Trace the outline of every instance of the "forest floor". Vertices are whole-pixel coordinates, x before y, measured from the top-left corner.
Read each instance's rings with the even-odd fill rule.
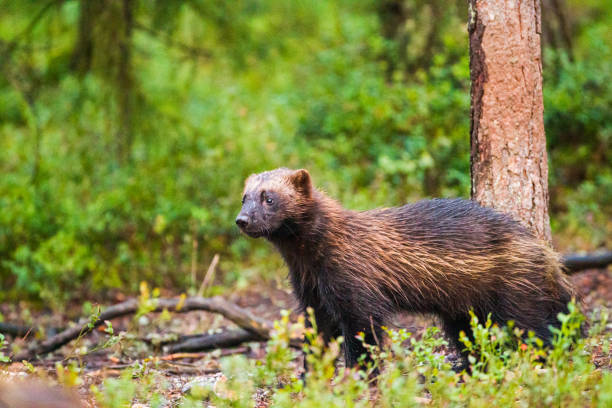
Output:
[[[0,367],[0,380],[26,379],[34,377],[49,378],[75,387],[86,407],[96,406],[91,386],[101,387],[105,379],[119,377],[124,370],[129,368],[154,381],[153,391],[160,393],[171,406],[188,392],[193,384],[210,386],[214,389],[218,383],[226,380],[219,363],[221,357],[238,353],[253,359],[264,359],[266,343],[249,343],[236,347],[205,352],[166,354],[161,345],[177,336],[211,332],[237,326],[219,315],[202,312],[192,312],[178,315],[163,313],[148,314],[136,318],[132,315],[112,320],[113,331],[118,341],[108,345],[108,334],[103,326],[89,334],[30,364],[17,361]],[[294,310],[295,302],[289,290],[270,287],[253,287],[247,290],[233,293],[225,298],[258,316],[272,321],[280,319],[282,310]],[[592,310],[603,307],[612,310],[612,272],[604,270],[590,270],[573,275],[571,279],[584,296],[585,311],[588,315]],[[41,312],[24,312],[26,306],[5,304],[0,307],[5,322],[18,323],[26,321],[34,326],[47,328],[46,336],[54,334],[52,327],[66,327],[73,317]],[[431,317],[414,315],[401,315],[393,322],[394,326],[405,328],[418,338],[429,326],[436,323]],[[593,363],[599,367],[611,367],[611,350],[600,350],[600,354],[591,356]],[[4,353],[9,356],[35,339],[27,338],[8,338],[10,346]],[[268,406],[264,390],[256,397],[259,406]],[[447,359],[452,362],[458,357],[454,352],[448,351]],[[301,357],[295,360],[295,370],[301,370]],[[118,302],[125,299],[119,293],[114,300]],[[293,313],[290,318],[294,320],[298,317]],[[609,324],[607,330],[612,331]]]

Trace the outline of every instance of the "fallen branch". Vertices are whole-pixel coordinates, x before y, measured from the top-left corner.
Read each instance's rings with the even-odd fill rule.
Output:
[[[64,327],[47,327],[31,326],[0,322],[0,334],[7,334],[14,337],[18,337],[25,338],[43,333],[49,335],[54,335],[64,330]]]
[[[192,297],[184,299],[180,298],[170,299],[155,299],[154,307],[150,312],[160,312],[164,310],[168,310],[181,313],[199,310],[220,314],[233,322],[250,334],[260,340],[268,339],[272,323],[257,317],[247,310],[227,301],[220,297],[207,298]],[[43,341],[39,345],[21,353],[14,358],[15,361],[30,360],[38,356],[44,355],[57,349],[73,340],[83,336],[104,323],[104,321],[136,313],[139,309],[139,303],[137,299],[132,299],[109,307],[97,316],[80,319],[76,325],[61,332]]]
[[[14,337],[22,337],[29,333],[34,334],[37,330],[33,327],[23,326],[19,326],[15,324],[7,323],[0,323],[0,333],[4,334],[8,334]]]
[[[207,351],[213,349],[234,347],[247,342],[259,341],[262,339],[247,330],[241,329],[227,330],[220,333],[212,334],[207,334],[193,337],[175,344],[170,344],[163,347],[164,354],[172,354],[182,352],[192,352]]]
[[[0,322],[0,333],[10,335],[14,337],[23,337],[29,335],[35,334],[38,330],[34,327],[24,326],[17,325],[9,323],[4,323]]]
[[[163,350],[165,354],[169,354],[184,352],[198,352],[216,349],[235,347],[241,344],[249,342],[256,342],[261,340],[248,331],[241,329],[227,330],[220,333],[192,336],[186,340],[164,346]],[[302,345],[302,339],[292,338],[290,341],[290,347],[301,349]]]
[[[611,264],[612,264],[612,251],[605,251],[601,252],[582,255],[574,254],[567,255],[563,257],[563,263],[570,274],[578,272],[582,270],[604,268]]]

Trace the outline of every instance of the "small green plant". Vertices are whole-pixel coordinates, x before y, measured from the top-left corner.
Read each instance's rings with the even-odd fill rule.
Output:
[[[130,407],[136,403],[146,404],[151,407],[160,408],[168,405],[162,394],[168,385],[162,376],[152,371],[151,372],[141,367],[136,370],[128,369],[124,370],[119,378],[106,379],[100,387],[96,386],[91,386],[91,390],[98,405],[103,408],[117,408]]]
[[[3,351],[7,346],[7,343],[5,339],[4,335],[0,334],[0,363],[8,363],[11,361],[10,357],[6,356]]]
[[[66,387],[75,387],[83,383],[83,381],[80,376],[82,369],[78,366],[76,362],[72,361],[66,366],[65,366],[58,361],[55,366],[56,370],[56,375],[58,383]]]
[[[160,294],[159,288],[155,288],[151,291],[148,286],[147,282],[143,281],[139,285],[140,293],[137,312],[134,317],[134,320],[139,320],[152,311],[156,309],[157,303],[157,299]]]

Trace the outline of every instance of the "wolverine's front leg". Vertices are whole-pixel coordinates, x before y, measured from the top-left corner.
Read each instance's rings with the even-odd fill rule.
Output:
[[[308,363],[307,358],[310,353],[311,340],[312,336],[322,335],[321,336],[325,346],[334,338],[338,337],[342,334],[339,326],[336,321],[332,319],[330,315],[320,308],[313,309],[315,322],[317,333],[313,333],[312,335],[304,334],[304,343],[307,349],[304,355],[304,373],[308,372]],[[305,330],[308,331],[313,328],[313,323],[310,315],[306,311],[305,316]]]

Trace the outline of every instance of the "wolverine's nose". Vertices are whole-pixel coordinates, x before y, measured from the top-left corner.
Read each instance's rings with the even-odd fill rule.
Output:
[[[244,228],[248,225],[248,217],[245,215],[238,215],[238,217],[236,219],[236,223],[238,226],[239,227],[243,229]]]

